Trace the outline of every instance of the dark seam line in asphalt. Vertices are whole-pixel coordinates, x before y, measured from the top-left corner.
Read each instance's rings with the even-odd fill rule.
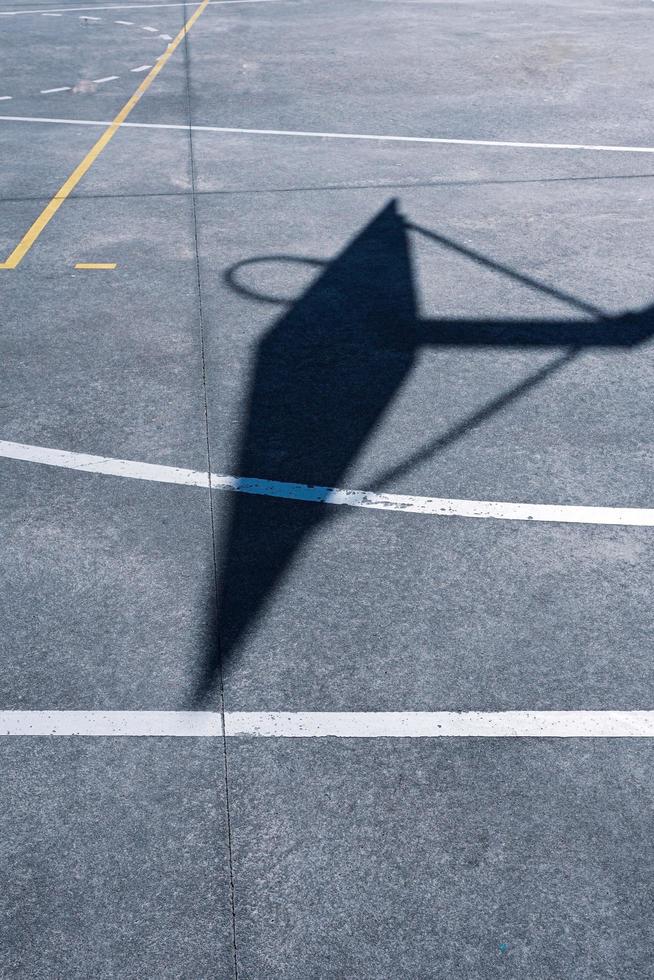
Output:
[[[228,189],[148,192],[105,194],[70,194],[67,202],[95,200],[119,200],[157,198],[183,198],[191,196],[271,194],[379,189],[384,188],[448,188],[454,186],[467,187],[524,184],[558,183],[558,182],[650,179],[654,178],[654,173],[646,174],[542,178],[486,180],[445,180],[421,182],[375,182],[359,184],[340,184],[310,185],[297,187]],[[0,197],[0,203],[28,203],[49,200],[41,196],[28,196],[24,197]]]
[[[215,628],[216,634],[215,641],[220,652],[220,641],[217,618],[218,604],[219,600],[214,507],[211,477],[212,472],[206,375],[206,359],[198,235],[198,226],[195,199],[195,170],[193,142],[189,42],[189,36],[187,32],[184,38],[184,67],[187,103],[191,191],[191,196],[198,305],[205,425],[207,464],[209,476],[209,504],[212,541],[212,555],[216,617]],[[224,774],[225,810],[228,856],[231,922],[232,932],[232,952],[234,980],[238,980],[238,966],[236,920],[229,787],[229,777],[225,720],[224,678],[222,660],[219,659],[219,688]],[[183,21],[187,20],[187,4],[183,8]]]

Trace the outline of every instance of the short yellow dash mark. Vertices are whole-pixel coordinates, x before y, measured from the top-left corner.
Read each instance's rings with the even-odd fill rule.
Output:
[[[207,6],[210,0],[202,0],[201,4],[184,25],[163,54],[107,128],[50,201],[9,255],[5,262],[0,263],[0,269],[15,269],[35,242],[43,230],[118,130],[195,23]]]
[[[92,270],[112,270],[116,269],[116,263],[91,263],[77,262],[74,267],[75,269]]]

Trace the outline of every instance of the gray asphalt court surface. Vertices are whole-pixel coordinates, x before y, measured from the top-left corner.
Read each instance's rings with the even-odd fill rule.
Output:
[[[584,712],[621,712],[624,722],[652,709],[652,415],[654,278],[652,274],[654,6],[649,0],[269,0],[206,4],[0,0],[0,287],[2,298],[0,421],[2,714],[86,712],[183,713],[278,713],[279,724],[307,712],[338,713],[338,724],[384,712],[566,713],[574,737],[338,737],[0,736],[0,977],[291,980],[482,978],[592,980],[653,977],[652,737],[585,737]],[[143,463],[235,480],[237,493],[148,475]],[[366,491],[361,506],[338,506],[321,487]],[[503,509],[499,520],[465,516],[465,503]],[[114,476],[79,454],[133,468]],[[563,508],[568,517],[538,519],[540,505]]]

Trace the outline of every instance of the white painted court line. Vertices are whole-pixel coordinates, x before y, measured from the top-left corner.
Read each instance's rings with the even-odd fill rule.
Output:
[[[553,143],[518,141],[467,139],[443,137],[419,137],[383,134],[357,134],[351,133],[242,128],[193,125],[192,129],[198,131],[303,138],[396,142],[409,143],[462,145],[518,148],[621,152],[654,153],[654,147],[644,147],[566,143]],[[127,125],[167,126],[167,124],[128,124]]]
[[[128,477],[148,481],[209,488],[208,473],[181,468],[123,460],[32,446],[0,440],[0,457],[45,464],[99,474]]]
[[[630,508],[537,504],[473,500],[371,492],[212,474],[187,469],[60,450],[0,440],[0,457],[66,468],[91,473],[156,482],[213,489],[330,505],[450,517],[627,526],[654,526],[654,508]]]
[[[377,738],[382,737],[405,738],[466,737],[654,737],[654,711],[510,711],[506,712],[231,712],[225,713],[225,735],[232,736],[337,738]]]
[[[495,738],[579,738],[654,737],[654,711],[510,711],[506,712],[226,712],[224,734],[228,737],[292,738],[462,738],[472,737]],[[223,733],[221,715],[216,712],[169,711],[0,711],[0,736],[191,737],[220,737]]]
[[[40,14],[53,15],[57,13],[64,13],[93,10],[150,9],[169,7],[191,7],[200,5],[201,0],[197,2],[167,2],[148,4],[124,4],[84,6],[77,7],[55,8],[51,11],[44,10],[43,8],[37,9],[5,11],[0,11],[0,16],[15,16],[29,14]],[[280,2],[280,0],[209,0],[208,5],[249,4],[253,3]]]
[[[344,133],[227,127],[195,124],[191,125],[158,123],[126,122],[121,124],[121,128],[189,131],[200,132],[304,138],[393,142],[430,145],[454,145],[519,148],[545,150],[654,154],[654,147],[571,143],[559,143],[466,139],[443,137],[420,137],[384,134],[380,135]],[[104,120],[69,119],[56,117],[33,117],[0,115],[1,121],[107,127],[111,122]],[[277,2],[277,0],[266,0],[266,2]]]
[[[211,712],[163,711],[0,711],[0,736],[50,736],[155,736],[214,737],[222,735],[222,723],[220,714]]]

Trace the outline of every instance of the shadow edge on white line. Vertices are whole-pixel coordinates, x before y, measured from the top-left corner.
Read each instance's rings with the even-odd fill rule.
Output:
[[[178,485],[272,497],[309,503],[417,514],[430,516],[471,519],[566,523],[634,527],[654,527],[654,508],[627,508],[492,501],[387,493],[316,486],[253,478],[236,477],[132,460],[119,459],[0,440],[0,458],[63,468],[86,473]]]

